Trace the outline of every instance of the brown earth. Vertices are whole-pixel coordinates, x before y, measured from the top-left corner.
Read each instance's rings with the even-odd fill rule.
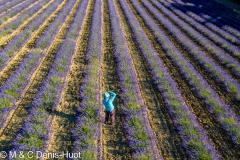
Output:
[[[144,103],[147,107],[148,118],[151,126],[157,138],[157,145],[159,152],[164,159],[187,159],[187,158],[182,147],[181,148],[181,143],[179,138],[173,127],[171,119],[168,114],[163,101],[160,94],[157,90],[153,83],[152,77],[148,67],[147,67],[145,59],[142,56],[139,48],[134,38],[133,32],[132,32],[130,27],[119,3],[115,1],[115,5],[120,16],[121,22],[121,26],[124,32],[125,37],[129,51],[131,55],[133,61],[135,73],[136,73],[142,97],[143,97]],[[130,6],[132,7],[130,1],[127,1]]]
[[[118,81],[116,73],[116,63],[114,60],[114,55],[113,51],[114,47],[110,25],[110,17],[108,9],[108,4],[107,0],[103,0],[102,3],[103,3],[102,10],[103,15],[102,24],[102,47],[103,53],[102,51],[101,70],[101,95],[107,91],[114,91],[117,95],[121,94],[118,85]],[[112,125],[108,125],[104,124],[102,127],[102,136],[103,154],[103,158],[105,159],[120,160],[131,159],[130,151],[129,150],[126,139],[125,134],[123,127],[124,118],[122,114],[121,108],[122,102],[119,96],[117,96],[114,102],[115,110],[115,123]],[[102,116],[103,122],[105,116],[102,110]],[[104,111],[104,106],[103,109]]]
[[[20,5],[26,1],[28,0],[23,0],[23,1],[19,3],[14,6],[13,6],[5,11],[1,13],[0,12],[0,16],[1,16],[7,12]],[[7,1],[6,5],[8,3]]]
[[[40,0],[37,0],[36,2],[30,5],[26,8],[23,10],[19,12],[15,15],[13,17],[9,18],[1,24],[0,25],[0,29],[1,29],[5,26],[10,22],[12,21],[22,14],[27,10],[34,6],[36,4],[40,2]],[[0,14],[0,16],[1,16],[5,13],[4,12]],[[15,5],[13,8],[16,7]],[[22,3],[25,1],[21,2]]]
[[[201,51],[210,59],[212,59],[215,64],[219,66],[228,74],[234,79],[240,83],[240,77],[232,72],[230,67],[225,66],[225,65],[220,62],[215,54],[216,53],[212,53],[207,50],[206,47],[205,47],[199,43],[196,39],[192,38],[191,33],[189,33],[182,29],[182,27],[170,20],[170,18],[166,16],[165,17],[171,22],[173,22],[174,25],[178,27],[182,34],[183,34],[187,37],[188,37],[191,42]],[[198,32],[204,36],[207,40],[209,38],[205,35],[203,35],[201,31],[198,31],[198,29],[183,19],[181,20],[183,21],[189,25],[189,27],[193,28],[196,32]],[[224,52],[224,49],[220,49],[217,45],[215,45],[213,41],[210,40],[208,45],[215,46],[217,48],[218,48]],[[175,15],[179,17],[181,19],[179,15],[176,14],[170,10],[168,11],[172,12]],[[168,8],[164,6],[161,2],[158,3],[161,3],[165,8],[169,9]],[[237,59],[234,60],[238,61]]]
[[[225,131],[218,122],[214,115],[208,112],[207,105],[199,97],[194,91],[191,86],[181,73],[178,67],[174,65],[170,57],[168,57],[163,51],[162,53],[163,49],[161,46],[157,41],[153,33],[147,26],[142,19],[140,22],[142,28],[145,32],[151,42],[152,46],[154,47],[156,52],[158,52],[159,56],[162,60],[164,62],[165,66],[172,77],[176,83],[178,88],[180,91],[187,105],[188,106],[192,109],[196,116],[199,122],[203,127],[206,131],[208,136],[209,136],[210,140],[214,145],[215,149],[220,153],[220,157],[224,159],[229,159],[230,157],[234,159],[239,159],[240,155],[240,153],[237,149],[235,144],[232,142],[231,138],[227,135]],[[158,26],[166,33],[166,29],[164,29],[162,25],[158,23]],[[151,15],[147,9],[138,1],[147,12],[150,16]],[[179,51],[184,52],[184,49]],[[169,34],[166,34],[168,36],[169,38]],[[182,53],[185,54],[187,53]]]
[[[3,84],[11,75],[17,68],[20,65],[24,58],[29,52],[29,51],[35,47],[35,42],[36,44],[37,39],[39,39],[44,32],[51,23],[55,19],[58,14],[63,8],[66,4],[67,4],[68,0],[64,0],[58,7],[45,22],[41,25],[39,29],[34,32],[28,41],[24,44],[22,48],[20,48],[10,60],[5,67],[1,70],[0,75],[0,86],[4,85]],[[41,13],[39,12],[37,12],[36,16]],[[49,2],[50,5],[53,2]],[[4,45],[5,47],[5,44]]]
[[[35,97],[38,92],[38,90],[43,82],[47,76],[55,58],[56,54],[64,39],[66,33],[73,19],[73,15],[77,12],[71,12],[66,19],[66,20],[61,27],[57,35],[54,39],[53,42],[49,48],[48,48],[46,56],[43,58],[40,64],[32,76],[28,86],[25,89],[22,95],[20,100],[14,105],[16,105],[16,109],[12,111],[8,117],[6,124],[1,130],[0,133],[0,150],[4,150],[7,151],[11,145],[11,142],[15,137],[18,131],[21,127],[24,122],[25,119],[28,114],[28,109]]]
[[[159,27],[163,32],[164,30],[165,35],[167,35],[170,40],[174,45],[182,54],[194,67],[208,83],[211,87],[227,105],[229,105],[236,115],[240,116],[240,110],[239,105],[240,103],[235,96],[231,93],[229,93],[223,83],[218,82],[216,78],[207,70],[205,70],[203,66],[199,63],[199,61],[195,59],[192,55],[187,52],[182,44],[176,40],[174,36],[173,36],[169,33],[167,28],[166,28],[162,25],[160,23],[154,16],[146,7],[145,10],[154,21]],[[175,25],[173,21],[172,21],[157,8],[155,7],[164,17]],[[188,37],[178,26],[175,26],[181,30],[183,34]],[[202,47],[198,47],[201,49],[202,49]],[[143,6],[142,2],[141,5]]]
[[[80,86],[83,77],[82,73],[84,69],[85,65],[85,54],[87,50],[92,18],[92,14],[95,0],[90,0],[87,9],[79,36],[76,42],[76,48],[75,52],[73,56],[72,63],[70,67],[70,70],[67,76],[65,87],[62,93],[60,103],[57,107],[56,115],[54,116],[51,129],[52,129],[51,137],[49,143],[49,145],[46,152],[51,153],[56,152],[60,153],[73,150],[73,140],[71,135],[71,131],[73,130],[75,124],[76,114],[76,110],[80,103],[79,94],[80,90]],[[79,4],[81,0],[79,0],[78,3]]]

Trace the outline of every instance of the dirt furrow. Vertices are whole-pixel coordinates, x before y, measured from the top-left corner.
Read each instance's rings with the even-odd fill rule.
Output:
[[[29,52],[29,51],[35,47],[35,42],[36,44],[37,38],[38,40],[47,28],[54,20],[60,11],[61,11],[68,1],[69,0],[64,0],[58,7],[51,15],[39,28],[39,29],[34,32],[30,38],[23,46],[19,51],[15,53],[15,54],[10,60],[0,73],[0,87],[6,81],[17,68],[25,57]],[[53,0],[49,2],[45,7],[47,7],[55,0]]]
[[[118,94],[121,94],[118,85],[118,81],[116,73],[116,63],[114,60],[114,49],[110,25],[110,17],[109,13],[107,0],[103,0],[102,13],[103,13],[102,30],[102,47],[103,53],[102,51],[101,70],[101,95],[105,92],[110,90],[114,91]],[[121,107],[122,103],[120,98],[117,96],[114,102],[115,110],[115,125],[102,125],[102,135],[103,155],[103,159],[131,159],[123,127],[124,118],[122,114]],[[103,116],[104,118],[104,114],[102,111]]]
[[[160,94],[157,90],[153,83],[152,77],[150,72],[147,67],[146,62],[142,56],[135,40],[134,41],[134,36],[121,8],[120,4],[116,1],[116,7],[121,19],[121,25],[123,29],[125,38],[126,38],[128,48],[132,58],[134,66],[135,71],[137,76],[142,97],[143,97],[145,105],[147,106],[148,118],[152,128],[156,134],[157,140],[158,148],[164,159],[187,159],[183,149],[182,149],[180,140],[178,136],[173,127],[171,119],[167,113],[165,106]]]
[[[50,0],[52,1],[48,1],[50,2],[44,6],[43,7],[43,8],[39,10],[39,11],[29,18],[15,30],[13,31],[15,32],[9,33],[11,34],[5,36],[0,39],[0,48],[2,49],[16,36],[25,29],[28,25],[29,24],[38,16],[52,4],[54,0]],[[56,10],[51,17],[55,17],[53,16],[54,14],[57,15],[58,13]],[[60,6],[58,9],[58,11],[60,7],[61,8]],[[59,5],[62,6],[62,5],[63,4]],[[48,18],[47,22],[49,20]]]
[[[47,152],[51,153],[56,152],[61,153],[65,151],[71,151],[73,146],[73,140],[71,136],[71,132],[74,126],[75,121],[76,117],[76,110],[80,103],[80,99],[79,95],[80,91],[80,85],[83,77],[82,73],[84,69],[85,65],[85,54],[88,48],[88,44],[90,29],[91,27],[92,15],[94,4],[94,0],[90,0],[87,9],[79,36],[76,42],[76,49],[72,59],[72,63],[68,74],[66,80],[66,84],[61,95],[61,99],[59,104],[57,108],[56,114],[53,119],[52,126],[51,125],[52,131],[51,136],[47,150]]]
[[[11,142],[15,136],[17,132],[21,127],[25,119],[25,118],[28,114],[28,109],[35,97],[38,92],[38,90],[47,76],[55,58],[57,52],[62,43],[72,21],[76,12],[76,8],[73,12],[73,9],[69,14],[64,23],[61,27],[57,35],[54,39],[51,45],[48,49],[45,57],[42,59],[40,64],[32,76],[28,86],[25,89],[22,95],[20,100],[15,104],[17,108],[11,112],[5,126],[3,128],[0,132],[0,150],[4,150],[7,151],[11,145]],[[79,6],[79,3],[74,4]]]
[[[234,97],[236,96],[232,94],[227,91],[226,87],[222,83],[218,82],[212,73],[205,69],[203,67],[199,62],[199,61],[195,59],[192,55],[187,52],[185,48],[181,43],[176,40],[174,36],[170,33],[169,33],[168,29],[163,26],[154,16],[148,9],[144,7],[140,0],[138,0],[139,4],[143,7],[148,14],[154,21],[164,33],[168,36],[170,40],[174,45],[182,54],[194,67],[208,83],[225,103],[230,106],[237,115],[240,116],[240,110],[239,106],[240,102]],[[163,13],[163,16],[170,21],[167,16],[166,18]]]
[[[159,55],[159,56],[163,61],[168,71],[172,76],[177,85],[177,86],[181,92],[182,97],[183,96],[186,103],[193,111],[197,117],[198,120],[205,130],[206,130],[211,142],[213,143],[217,151],[221,154],[221,158],[226,159],[239,159],[240,155],[240,153],[232,142],[231,138],[227,135],[225,131],[220,125],[217,121],[213,114],[209,113],[206,104],[201,100],[188,83],[181,73],[177,66],[175,66],[170,58],[163,52],[162,53],[163,49],[158,43],[152,31],[147,26],[144,22],[144,21],[135,11],[135,14],[142,28],[148,37],[152,45],[155,49],[155,50]],[[169,37],[169,34],[166,35]],[[134,10],[132,6],[132,10]]]
[[[23,1],[8,9],[0,14],[0,16],[1,16],[7,12],[15,8],[25,2],[29,0],[23,0]]]
[[[27,10],[34,6],[36,4],[40,2],[40,0],[37,0],[37,1],[26,8],[20,12],[18,13],[14,16],[10,18],[0,25],[0,29],[1,29],[7,25],[9,23],[18,17],[22,14]]]
[[[178,27],[182,34],[183,34],[187,37],[188,37],[190,41],[195,44],[200,51],[201,51],[211,59],[212,59],[214,63],[215,63],[219,66],[228,74],[238,81],[240,84],[240,79],[238,75],[236,75],[232,70],[231,72],[231,68],[228,67],[220,62],[217,57],[214,53],[210,53],[206,48],[195,39],[190,36],[186,31],[179,27]],[[205,37],[207,39],[208,39],[210,43],[207,45],[212,45],[217,47],[215,48],[219,48],[218,46],[213,43],[215,42],[211,42],[208,38],[209,37]],[[161,12],[163,16],[175,25],[176,24],[172,21]],[[197,32],[199,32],[199,34],[203,34],[201,32],[197,31],[197,29],[193,27],[192,28]],[[169,10],[170,11],[175,15],[177,16],[179,15],[176,15],[173,11]],[[188,24],[189,23],[183,20],[184,22]],[[225,53],[223,49],[222,51]],[[236,62],[238,61],[236,58]],[[150,4],[154,5],[153,3]],[[161,3],[160,0],[159,3]],[[188,26],[191,27],[191,25]],[[150,0],[149,2],[151,2]],[[177,24],[176,26],[178,26]],[[204,35],[203,37],[204,39]]]

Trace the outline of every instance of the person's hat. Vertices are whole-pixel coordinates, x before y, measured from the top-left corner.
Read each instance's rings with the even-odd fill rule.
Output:
[[[103,94],[104,98],[109,98],[110,96],[111,95],[107,92],[106,92]]]

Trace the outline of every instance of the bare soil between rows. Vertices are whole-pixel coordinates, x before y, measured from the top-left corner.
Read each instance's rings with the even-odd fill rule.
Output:
[[[184,49],[184,46],[175,39],[168,31],[153,15],[148,9],[144,7],[146,12],[148,13],[148,14],[154,21],[170,40],[178,50],[182,53],[183,57],[187,59],[193,66],[201,75],[208,83],[211,87],[227,105],[229,105],[236,115],[240,116],[240,110],[239,105],[240,103],[233,94],[229,93],[223,83],[217,81],[217,80],[209,71],[204,69],[205,68],[201,65],[197,59],[196,59]],[[172,21],[167,17],[159,10],[162,15],[167,19],[170,21]],[[140,1],[139,2],[141,6],[144,6]]]
[[[75,125],[77,107],[79,107],[80,101],[79,92],[80,94],[80,86],[82,82],[84,68],[86,64],[85,59],[85,54],[88,48],[89,35],[90,33],[92,18],[93,9],[95,0],[90,0],[88,5],[86,14],[83,22],[82,27],[79,38],[77,39],[76,50],[74,54],[72,59],[72,63],[70,67],[70,70],[67,76],[65,88],[63,89],[60,102],[57,108],[57,112],[60,114],[57,114],[53,117],[51,137],[49,141],[49,144],[46,152],[51,153],[55,152],[59,153],[64,152],[69,152],[73,150],[73,142],[74,140],[71,133]]]
[[[5,149],[3,150],[8,151],[11,146],[11,143],[14,138],[24,122],[24,121],[28,114],[28,110],[32,103],[39,90],[38,90],[47,76],[55,58],[58,50],[62,43],[64,39],[64,37],[69,27],[70,26],[66,23],[71,23],[71,22],[73,18],[68,17],[61,27],[59,32],[58,33],[50,47],[49,47],[46,55],[42,60],[40,64],[32,76],[30,81],[28,85],[25,89],[22,95],[20,100],[15,104],[17,108],[11,112],[4,128],[1,129],[0,142],[0,149]],[[60,35],[59,33],[60,31],[61,33]]]
[[[102,48],[101,73],[101,95],[105,92],[110,90],[114,91],[117,95],[122,94],[118,86],[118,78],[116,74],[116,63],[114,59],[114,47],[111,30],[110,23],[110,17],[108,8],[108,4],[107,0],[103,0],[102,3],[103,3],[102,10],[103,15],[102,32],[103,37],[102,38]],[[115,111],[115,123],[112,125],[108,125],[104,124],[102,127],[102,138],[101,136],[103,147],[103,159],[114,159],[112,160],[119,159],[117,160],[131,159],[130,151],[128,147],[123,126],[124,118],[121,109],[122,101],[118,95],[114,101]],[[102,111],[102,123],[104,120],[105,115]]]
[[[3,22],[4,23],[0,24],[0,29],[1,29],[9,23],[15,19],[19,17],[17,16],[19,16],[24,13],[24,12],[32,7],[36,4],[40,2],[39,0],[34,3],[28,6],[28,7],[21,11],[17,13],[17,14]],[[1,17],[3,15],[1,14],[0,14]],[[25,1],[21,2],[22,3]]]
[[[197,48],[210,58],[215,63],[219,66],[228,74],[234,79],[236,79],[240,84],[240,77],[233,72],[230,68],[225,66],[226,65],[221,64],[217,57],[214,53],[211,53],[205,49],[205,47],[201,45],[198,41],[193,38],[184,30],[177,24],[173,22],[170,18],[166,16],[158,9],[162,14],[167,19],[171,22],[172,22],[174,26],[178,26],[177,27],[181,32],[184,35],[189,38],[189,40],[197,46]],[[202,34],[201,32],[196,29],[197,28],[193,26],[183,19],[181,20],[190,25],[188,26],[191,27],[197,32],[200,34]],[[207,37],[203,35],[203,37],[204,37],[210,41],[210,45],[214,45],[217,48],[219,48],[219,46],[213,42]],[[170,13],[171,11],[174,15],[179,16],[175,13],[169,9]],[[161,2],[158,3],[160,3],[166,8],[168,9],[168,8],[164,6]],[[225,54],[224,49],[222,49],[222,50]],[[153,3],[150,4],[154,5]],[[238,61],[237,59],[234,60]],[[157,7],[156,8],[157,10]]]
[[[199,122],[207,132],[207,134],[216,149],[220,154],[221,158],[226,159],[239,159],[240,157],[240,153],[237,149],[235,144],[233,143],[231,139],[226,133],[224,129],[222,128],[213,114],[209,113],[206,105],[203,100],[202,101],[194,91],[190,85],[186,80],[177,66],[175,66],[170,57],[168,57],[163,51],[162,53],[163,49],[161,46],[157,41],[154,36],[152,32],[144,23],[144,21],[140,22],[140,23],[143,29],[151,42],[152,46],[154,47],[156,52],[158,52],[159,56],[162,60],[164,62],[165,66],[172,77],[176,83],[187,105],[188,106],[192,109],[195,114],[196,115]],[[166,33],[165,29],[163,31]],[[168,33],[166,35],[169,37]],[[148,10],[145,7],[146,11]],[[162,29],[162,27],[159,28]],[[140,4],[143,6],[141,3]]]
[[[157,145],[159,152],[164,159],[187,159],[186,155],[181,145],[180,139],[175,131],[170,117],[169,116],[163,101],[159,92],[156,88],[153,83],[152,76],[146,64],[146,62],[142,56],[139,48],[134,38],[134,35],[131,29],[123,12],[122,8],[118,2],[116,6],[118,8],[118,12],[121,18],[121,25],[123,29],[128,48],[132,58],[135,72],[137,76],[142,97],[143,97],[144,103],[147,107],[148,118],[151,126],[157,138]],[[129,5],[131,1],[127,1]]]
[[[63,8],[67,3],[68,0],[66,0],[60,4],[58,5],[62,5],[53,12],[48,20],[48,21],[43,22],[43,23],[38,30],[34,31],[34,32],[30,37],[28,41],[24,44],[22,48],[17,51],[9,61],[5,67],[1,70],[0,75],[0,86],[2,86],[5,81],[11,76],[27,55],[31,49],[33,49],[38,38],[42,37],[41,36],[47,28],[54,20],[58,14]]]

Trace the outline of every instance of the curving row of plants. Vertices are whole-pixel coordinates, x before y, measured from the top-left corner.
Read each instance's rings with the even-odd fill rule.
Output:
[[[202,77],[194,68],[181,54],[171,42],[157,26],[147,15],[146,17],[146,12],[143,11],[141,7],[138,6],[138,10],[142,17],[144,17],[146,24],[151,28],[155,35],[159,43],[163,48],[166,54],[171,58],[173,62],[179,69],[182,74],[188,82],[195,90],[195,91],[202,100],[206,103],[210,113],[214,113],[215,116],[226,131],[232,138],[234,142],[238,145],[240,145],[240,128],[239,119],[224,102],[220,100],[220,99],[207,83]],[[137,6],[136,2],[135,5]]]
[[[0,94],[2,104],[0,107],[2,110],[1,115],[2,113],[1,119],[0,128],[4,126],[4,123],[8,117],[9,113],[17,107],[13,104],[15,104],[20,97],[20,96],[23,92],[25,87],[27,86],[30,81],[31,76],[40,63],[42,58],[46,55],[45,51],[40,50],[43,49],[48,49],[46,48],[50,46],[50,44],[42,48],[37,47],[31,50],[28,54],[32,55],[26,57],[21,64],[17,69],[6,82],[2,85],[1,90],[2,90],[2,94]],[[71,12],[64,9],[61,11],[66,13],[65,14]],[[48,37],[43,35],[42,36],[43,41],[44,40],[49,38]],[[55,34],[53,34],[53,39],[56,35],[58,30],[57,29]],[[52,24],[50,26],[54,24],[52,22]]]
[[[13,39],[23,31],[24,31],[27,26],[29,26],[30,23],[34,23],[34,19],[35,20],[40,16],[38,15],[44,14],[44,11],[55,1],[53,0],[52,0],[44,6],[36,13],[34,15],[30,17],[26,20],[16,29],[3,36],[0,40],[0,49],[2,49]],[[43,21],[42,23],[44,23]]]
[[[13,20],[10,22],[6,21],[7,24],[3,23],[0,27],[1,27],[0,36],[0,40],[3,36],[4,37],[12,33],[19,26],[25,21],[29,18],[31,17],[43,7],[44,7],[45,3],[49,1],[43,0],[39,2],[37,0],[36,4],[33,4],[33,6],[29,7],[24,13],[17,17]]]
[[[187,34],[203,47],[217,59],[224,68],[228,68],[235,76],[239,78],[240,76],[240,64],[234,59],[223,51],[213,44],[206,38],[199,33],[197,32],[193,29],[186,23],[182,21],[178,20],[178,19],[176,16],[166,9],[164,8],[160,8],[162,12],[168,13],[166,12],[170,13],[168,15],[169,17],[173,17],[174,21],[175,22],[177,23],[179,27],[183,29]],[[175,10],[172,12],[178,13],[176,14],[182,17],[184,16],[184,14],[179,12],[178,10],[171,7],[171,10]],[[239,51],[239,56],[235,56],[239,59],[240,57],[240,53]],[[233,48],[232,47],[231,50],[236,50],[237,53],[237,50]],[[211,36],[211,33],[208,33],[209,36]],[[206,29],[201,28],[204,30]],[[198,25],[195,23],[194,23],[194,24]],[[199,24],[198,27],[200,27]],[[189,23],[191,23],[190,21]],[[224,44],[226,44],[225,42]]]
[[[13,57],[10,60],[8,56],[7,59],[4,65],[2,66],[6,65],[2,70],[0,73],[0,85],[2,85],[7,79],[15,70],[21,63],[24,58],[29,52],[29,51],[35,47],[35,45],[36,41],[40,38],[49,25],[51,25],[54,20],[57,16],[58,14],[68,2],[67,0],[63,1],[62,3],[58,5],[57,3],[60,3],[61,0],[60,0],[55,2],[57,2],[55,5],[57,6],[52,6],[53,8],[50,7],[46,15],[44,14],[40,18],[38,23],[42,24],[41,23],[41,20],[44,20],[45,16],[50,17],[46,20],[45,20],[43,24],[35,31],[33,33],[31,37],[23,46],[18,52],[17,51]],[[4,54],[4,53],[0,51],[0,54]],[[50,12],[56,9],[53,13]],[[31,28],[33,27],[31,24]],[[51,14],[50,16],[48,15]],[[39,26],[34,26],[37,27]],[[8,59],[8,63],[7,61]]]
[[[23,61],[19,67],[16,70],[1,87],[0,92],[0,128],[4,127],[4,123],[5,123],[9,113],[16,108],[15,104],[20,97],[24,89],[27,85],[31,76],[31,73],[34,72],[34,68],[38,66],[40,61],[39,60],[43,55],[44,57],[44,53],[38,52],[32,52],[28,54],[28,55]]]
[[[101,149],[99,148],[100,134],[101,121],[99,122],[101,116],[100,89],[100,84],[99,80],[100,74],[100,62],[102,49],[101,48],[102,43],[101,41],[102,35],[101,30],[102,22],[102,18],[101,8],[102,4],[101,0],[95,0],[92,15],[91,27],[90,31],[88,47],[85,57],[86,66],[83,72],[83,80],[80,87],[80,105],[77,109],[76,119],[75,126],[72,132],[72,135],[75,141],[74,140],[73,152],[76,153],[81,152],[82,158],[85,159],[98,159],[97,157],[101,155]]]
[[[47,9],[47,10],[31,23],[20,33],[9,42],[4,49],[0,51],[8,55],[9,57],[8,61],[13,55],[14,57],[14,53],[18,51],[19,49],[20,48],[24,46],[34,32],[44,22],[43,20],[53,12],[53,10],[55,10],[58,4],[62,2],[59,0],[57,1],[55,1],[55,3]],[[57,26],[64,22],[64,18],[65,18],[67,13],[69,12],[69,8],[72,7],[71,4],[68,3],[68,5],[64,7],[54,20],[48,27],[44,32],[42,36],[36,41],[36,45],[38,48],[38,43],[39,39],[48,37],[48,41],[52,40],[52,39],[59,29]],[[47,46],[47,45],[40,47],[43,48]],[[50,35],[46,35],[47,32]],[[52,29],[53,27],[54,29],[54,30]],[[7,64],[7,62],[4,63]]]
[[[237,47],[233,45],[226,40],[222,38],[218,35],[214,33],[210,30],[204,26],[198,23],[190,17],[189,17],[176,8],[172,6],[165,8],[168,5],[165,3],[164,2],[162,6],[159,2],[154,2],[155,5],[162,11],[171,19],[179,25],[182,29],[186,31],[190,36],[195,38],[197,42],[201,42],[202,44],[206,44],[202,46],[204,46],[207,44],[211,44],[210,41],[209,41],[205,39],[204,41],[204,36],[206,36],[209,40],[213,41],[216,45],[224,49],[228,52],[239,58],[240,56],[240,49]],[[194,29],[193,30],[190,26],[191,26],[201,33],[202,34],[198,34]],[[213,50],[217,50],[217,47],[212,47],[215,45],[211,45]],[[237,45],[240,43],[238,40]],[[183,22],[186,21],[187,23]],[[189,30],[190,28],[192,29],[190,30]],[[182,19],[184,20],[179,20]]]
[[[216,16],[218,15],[214,14],[213,10],[208,10],[204,7],[202,7],[202,4],[199,4],[197,8],[191,6],[189,7],[182,2],[178,0],[174,0],[173,2],[177,2],[173,4],[175,4],[179,6],[181,6],[197,14],[206,20],[210,21],[218,26],[222,27],[221,28],[239,38],[240,38],[240,32],[238,31],[240,28],[237,26],[232,22],[228,19],[224,18],[218,18],[221,16]],[[238,33],[238,37],[237,35]]]
[[[115,0],[115,4],[110,0],[108,0],[109,11],[110,17],[110,21],[112,33],[114,48],[114,57],[116,64],[117,68],[116,68],[119,85],[121,92],[120,98],[122,99],[123,103],[121,107],[124,118],[123,126],[126,134],[126,137],[129,149],[133,159],[162,159],[159,152],[157,148],[156,140],[156,136],[151,128],[150,124],[147,117],[147,109],[143,102],[138,84],[138,81],[135,73],[133,63],[129,51],[128,52],[126,41],[123,34],[123,31],[120,25],[120,21],[116,10],[118,10],[116,4],[117,3]]]
[[[194,58],[199,65],[212,76],[216,82],[221,83],[225,88],[226,92],[227,92],[233,95],[236,99],[240,100],[240,93],[238,92],[240,89],[240,85],[227,74],[210,59],[191,42],[186,36],[181,33],[181,31],[168,21],[160,14],[157,14],[160,12],[149,3],[141,0],[141,1],[144,5],[154,16],[176,39],[177,40],[182,44],[188,53],[189,54],[194,57]]]
[[[36,1],[34,2],[36,3],[33,3],[23,10],[22,10],[16,14],[12,16],[12,17],[7,19],[7,20],[0,24],[0,29],[4,28],[4,27],[10,23],[15,20],[23,14],[26,14],[26,11],[30,9],[34,6],[39,3],[40,0]],[[0,38],[1,36],[1,38],[7,35],[1,34]]]
[[[40,88],[38,93],[33,102],[30,108],[28,117],[26,118],[22,127],[19,131],[16,137],[13,141],[13,145],[10,151],[34,151],[32,152],[40,151],[45,152],[47,148],[50,137],[51,129],[51,124],[53,116],[57,112],[52,112],[53,109],[56,109],[56,107],[60,101],[62,89],[64,88],[64,84],[69,68],[71,61],[72,56],[75,50],[76,40],[79,35],[79,31],[81,28],[85,13],[85,9],[87,5],[87,0],[77,0],[70,13],[66,20],[64,29],[68,29],[67,34],[63,43],[57,45],[62,45],[56,53],[56,57],[52,65],[48,75],[43,83]],[[69,28],[66,26],[70,26]]]
[[[49,3],[43,8],[50,6],[46,11],[39,15],[40,16],[36,18],[35,21],[31,22],[26,28],[26,29],[22,31],[23,32],[11,40],[5,48],[0,50],[0,70],[2,70],[7,64],[10,59],[17,50],[19,50],[19,45],[23,44],[22,45],[28,40],[27,38],[33,33],[36,28],[40,26],[44,19],[50,15],[56,8],[58,4],[56,0],[56,2],[52,4],[53,1]],[[13,22],[9,24],[11,27],[11,25],[15,26],[20,25],[21,21],[25,19],[21,17],[18,17],[20,18],[13,21]],[[39,7],[43,4],[39,4],[39,6],[36,5],[35,7],[30,8],[31,12],[36,13],[37,10],[34,9],[39,9]],[[2,31],[2,33],[3,31],[8,28],[5,28]],[[8,24],[6,27],[9,27]],[[52,6],[49,5],[53,4],[52,5]],[[45,3],[44,0],[43,2]]]
[[[173,123],[182,141],[182,144],[186,151],[189,157],[195,159],[203,159],[201,158],[210,159],[218,159],[218,153],[213,147],[205,131],[200,125],[197,120],[194,114],[186,105],[181,94],[172,78],[165,68],[162,62],[152,47],[145,34],[140,28],[141,28],[133,14],[131,12],[125,1],[119,1],[123,9],[134,34],[137,42],[141,51],[142,55],[146,60],[148,66],[153,76],[153,80],[157,88],[161,94],[165,103],[167,109],[173,121]],[[138,11],[141,16],[145,18],[152,22],[151,20],[139,5],[136,1],[130,1]],[[152,25],[151,29],[155,29],[152,31],[156,32],[157,28],[157,25]]]
[[[20,3],[25,1],[19,0],[13,0],[9,3],[4,2],[6,3],[1,6],[0,7],[0,14],[3,14],[1,13],[5,12],[10,9],[17,6],[17,5],[22,4]]]
[[[193,0],[192,2],[195,4],[201,4],[205,6],[204,9],[209,12],[212,12],[212,14],[218,17],[222,17],[222,19],[226,19],[227,20],[233,24],[239,27],[240,23],[238,20],[238,13],[234,12],[233,9],[229,8],[228,6],[224,6],[219,3],[217,3],[213,1],[210,3],[206,2],[208,1],[203,1],[203,3],[198,2],[200,1]]]
[[[237,30],[237,29],[230,27],[232,26],[226,26],[226,25],[222,27],[224,30],[230,33],[235,36],[239,39],[240,39],[240,31]]]
[[[71,10],[75,2],[73,1],[69,1],[59,13],[52,23],[48,27],[44,32],[42,36],[36,42],[36,46],[41,48],[42,49],[51,44],[55,34],[59,31],[58,25],[59,27],[65,20],[68,15],[68,14]]]
[[[23,5],[20,5],[15,8],[12,8],[14,9],[10,11],[12,12],[7,12],[6,14],[2,15],[0,15],[0,26],[1,30],[3,28],[9,23],[17,18],[23,14],[26,16],[30,16],[26,12],[34,6],[38,4],[42,0],[36,0],[38,1],[34,1],[30,2],[26,7],[23,3]],[[3,37],[8,33],[14,28],[14,26],[10,26],[13,28],[9,29],[8,28],[8,32],[6,31],[7,32],[2,32],[0,37],[2,38]],[[47,2],[43,3],[44,4]]]
[[[238,26],[239,22],[236,19],[236,15],[235,18],[229,18],[225,13],[225,16],[223,10],[218,10],[218,8],[217,7],[212,5],[210,7],[209,4],[211,3],[207,3],[203,1],[201,2],[194,0],[192,2],[193,5],[190,7],[187,8],[192,8],[196,10],[197,9],[203,13],[200,14],[204,17],[206,12],[208,14],[207,18],[211,18],[213,20],[217,20],[222,21],[226,26],[226,24],[231,26],[232,27],[239,29],[240,29],[239,24]],[[187,6],[186,2],[185,4],[184,2],[183,5]],[[203,3],[204,4],[207,4],[205,5],[204,6],[203,8]],[[225,7],[224,12],[226,9]],[[180,0],[176,0],[178,1]],[[199,6],[201,7],[198,7]]]
[[[67,32],[68,26],[70,24],[66,24],[67,20],[61,27],[61,28],[55,39],[52,44],[48,49],[46,52],[46,56],[42,59],[40,63],[41,63],[36,69],[32,75],[30,81],[29,81],[27,86],[25,87],[22,95],[18,102],[13,105],[16,105],[16,109],[11,111],[11,112],[6,120],[5,126],[3,126],[2,132],[6,129],[8,125],[11,125],[12,121],[12,119],[16,118],[17,114],[15,114],[15,111],[18,111],[20,107],[21,108],[28,108],[31,104],[38,91],[38,89],[44,81],[49,72],[49,70],[59,48],[60,47],[66,32]],[[17,122],[20,123],[17,127],[14,132],[16,133],[17,132],[17,128],[20,128],[22,123],[23,123],[23,117]]]
[[[45,51],[43,54],[42,50],[48,49],[46,48],[49,47],[51,43],[43,47],[38,46],[40,45],[36,45],[36,47],[30,51],[31,56],[29,58],[25,59],[24,60],[17,70],[11,76],[7,81],[7,82],[3,84],[1,88],[3,93],[2,95],[1,95],[4,106],[0,106],[0,107],[5,111],[1,113],[6,116],[0,116],[1,119],[2,117],[2,122],[5,122],[7,118],[8,113],[13,110],[14,110],[16,106],[14,106],[15,102],[18,100],[24,89],[30,81],[30,77],[34,71],[32,68],[36,68],[39,64],[41,60],[46,54]],[[63,17],[61,20],[59,24],[54,23],[54,22],[49,25],[49,28],[55,27],[60,25],[60,23],[63,23],[66,17]],[[70,11],[70,10],[67,6],[69,5],[67,5],[63,8],[62,12],[64,12],[66,16]],[[53,40],[60,28],[59,29],[55,29],[53,34],[51,34]],[[48,41],[49,37],[43,34],[41,37],[42,40]],[[3,123],[1,123],[0,126],[3,126]],[[72,6],[69,2],[71,8],[73,7]],[[59,18],[59,14],[58,16],[55,18]],[[75,1],[70,1],[73,2]]]
[[[236,45],[238,45],[240,42],[240,40],[228,32],[221,28],[216,25],[210,21],[207,20],[201,17],[195,13],[188,10],[182,6],[180,5],[178,5],[174,3],[170,3],[166,1],[162,1],[162,0],[159,2],[165,3],[165,6],[169,6],[169,7],[173,6],[177,8],[183,12],[187,15],[192,18],[196,21],[200,23],[206,27],[207,27],[219,35],[224,38],[228,41]]]

